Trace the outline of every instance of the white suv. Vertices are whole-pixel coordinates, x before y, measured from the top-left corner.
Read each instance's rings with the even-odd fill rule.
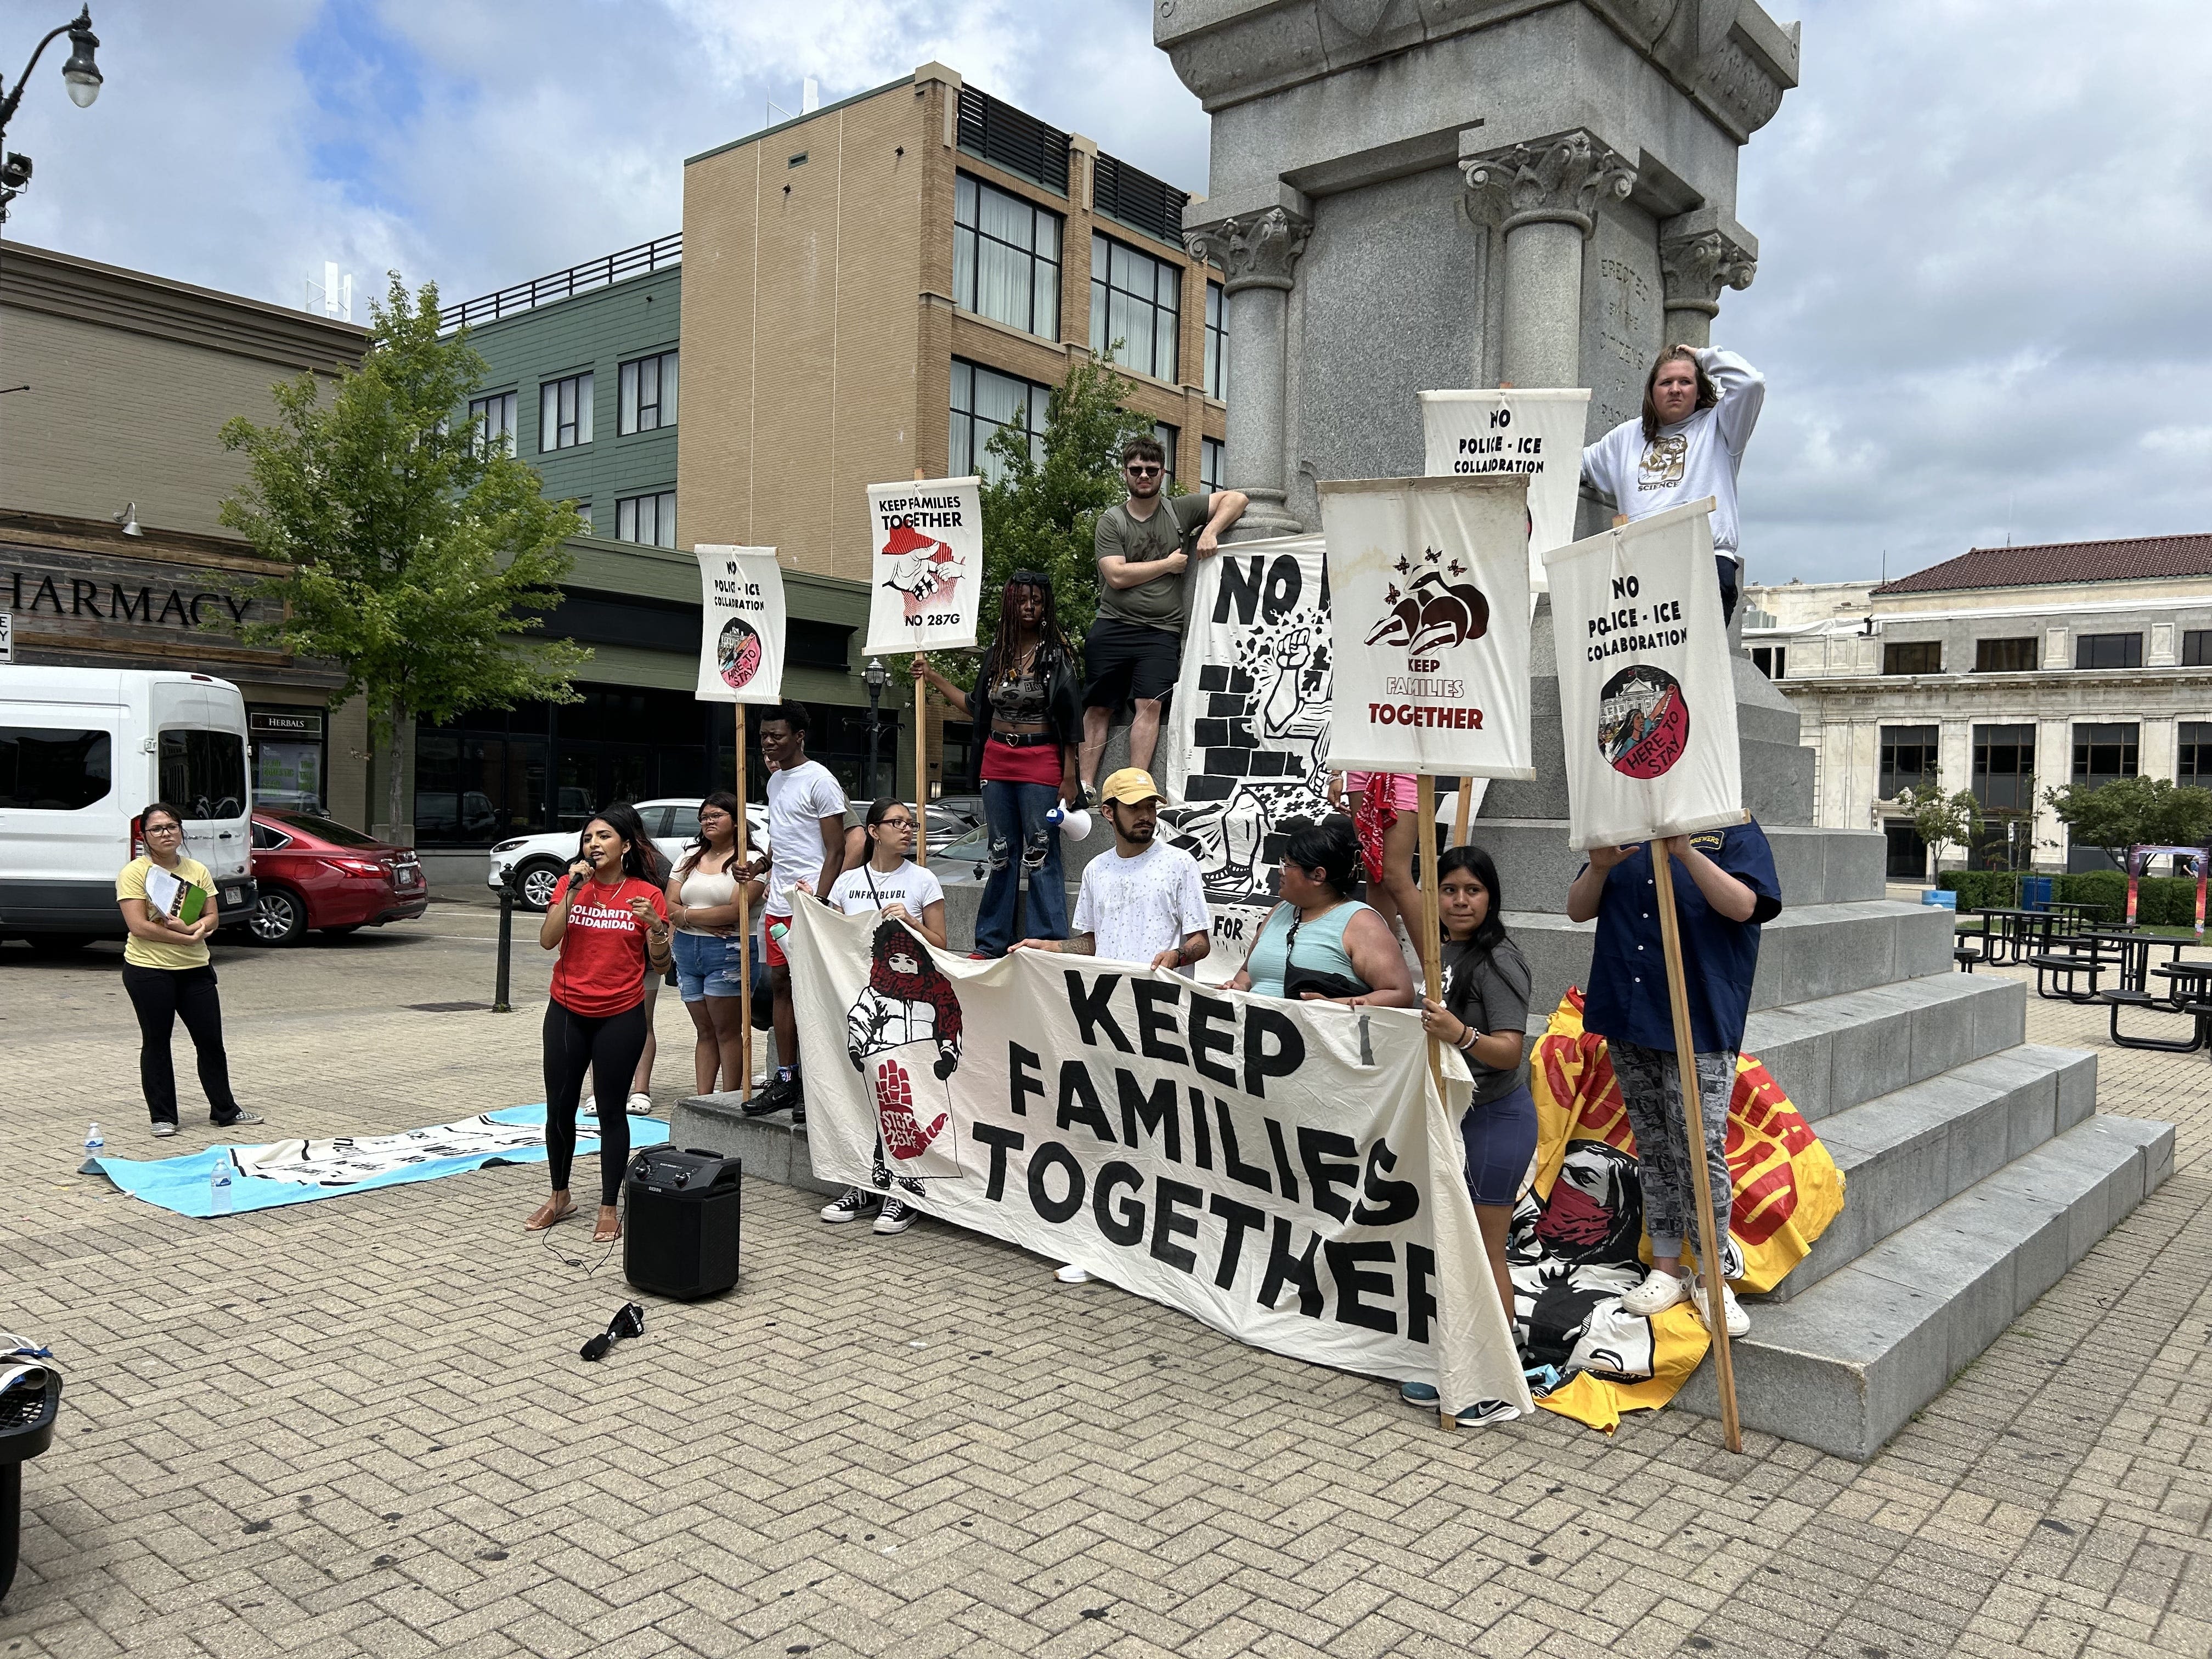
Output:
[[[487,886],[495,892],[512,883],[524,907],[541,911],[550,907],[556,886],[578,851],[580,826],[501,842],[490,849]],[[662,798],[635,804],[649,836],[672,866],[697,835],[697,814],[702,797]],[[748,802],[748,850],[767,850],[766,808],[761,802]]]

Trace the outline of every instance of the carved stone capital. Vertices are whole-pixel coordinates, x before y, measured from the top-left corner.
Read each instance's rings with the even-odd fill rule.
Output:
[[[1596,205],[1604,198],[1626,198],[1635,185],[1635,168],[1585,131],[1577,130],[1531,143],[1516,144],[1488,155],[1463,159],[1460,163],[1466,182],[1466,202],[1470,214],[1509,233],[1524,224],[1545,221],[1576,225],[1586,238],[1594,232]]]
[[[1301,253],[1312,228],[1310,222],[1279,207],[1200,226],[1186,234],[1185,245],[1193,256],[1219,266],[1225,272],[1224,291],[1231,295],[1249,288],[1271,288],[1287,291],[1293,286],[1292,266]]]
[[[1750,286],[1756,271],[1756,258],[1717,229],[1664,239],[1659,243],[1666,308],[1672,310],[1694,310],[1717,315],[1718,295],[1724,287],[1741,290]]]

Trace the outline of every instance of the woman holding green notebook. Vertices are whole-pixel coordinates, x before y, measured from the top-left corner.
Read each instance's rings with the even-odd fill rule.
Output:
[[[215,883],[205,866],[182,854],[183,831],[180,812],[164,802],[147,805],[139,818],[146,854],[126,863],[117,878],[117,896],[130,936],[125,944],[123,981],[142,1030],[141,1079],[155,1137],[173,1136],[179,1127],[179,1110],[171,1050],[173,1024],[180,1015],[196,1048],[198,1076],[216,1126],[226,1127],[264,1121],[238,1106],[231,1090],[222,1035],[217,984],[206,941],[221,923]]]

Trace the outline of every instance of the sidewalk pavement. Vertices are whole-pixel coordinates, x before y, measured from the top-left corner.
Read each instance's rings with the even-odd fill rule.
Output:
[[[1045,1261],[927,1221],[896,1239],[818,1224],[813,1199],[763,1183],[748,1188],[743,1285],[696,1307],[651,1303],[645,1334],[593,1366],[575,1355],[629,1291],[578,1225],[524,1236],[543,1168],[517,1167],[207,1223],[151,1211],[72,1175],[89,1119],[125,1157],[191,1152],[211,1139],[203,1121],[164,1144],[148,1139],[112,946],[60,964],[0,948],[17,1086],[0,1104],[15,1181],[0,1216],[0,1325],[50,1337],[69,1377],[61,1436],[25,1473],[23,1569],[0,1620],[0,1659],[85,1655],[1831,1655],[2203,1654],[2212,1650],[2211,1069],[2205,1058],[2111,1050],[2098,1010],[2030,1001],[2029,1039],[2097,1049],[2104,1109],[2178,1121],[2178,1173],[1866,1468],[1756,1435],[1732,1458],[1712,1423],[1674,1410],[1628,1421],[1611,1441],[1557,1417],[1446,1435],[1384,1385],[1253,1351],[1108,1285],[1057,1286]],[[274,1137],[391,1130],[536,1099],[545,959],[518,944],[515,1016],[417,1006],[489,1000],[495,915],[459,904],[409,925],[283,952],[218,951],[235,1079]],[[689,1021],[664,995],[655,1096],[664,1109],[690,1087]]]

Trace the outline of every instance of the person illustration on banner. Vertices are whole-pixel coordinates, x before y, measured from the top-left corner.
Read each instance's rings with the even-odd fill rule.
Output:
[[[1411,972],[1394,935],[1374,908],[1357,897],[1361,855],[1352,819],[1339,812],[1318,821],[1294,817],[1276,826],[1283,843],[1279,870],[1280,902],[1267,914],[1241,969],[1221,988],[1274,997],[1337,1001],[1351,1006],[1413,1006],[1416,1000]]]
[[[1508,1249],[1515,1206],[1539,1139],[1536,1106],[1527,1080],[1528,1005],[1533,977],[1529,965],[1504,926],[1502,891],[1492,857],[1479,845],[1465,845],[1445,852],[1437,865],[1443,975],[1442,1000],[1422,1000],[1424,1030],[1461,1051],[1474,1079],[1469,1106],[1461,1122],[1467,1182],[1487,1258],[1510,1330],[1516,1315]],[[1401,1394],[1410,1403],[1433,1407],[1437,1391],[1425,1383],[1407,1382]]]
[[[1695,1243],[1708,1272],[1717,1256],[1707,1246],[1718,1240],[1727,1328],[1731,1338],[1747,1333],[1750,1324],[1725,1280],[1741,1271],[1741,1254],[1727,1235],[1732,1186],[1725,1154],[1729,1111],[1763,926],[1783,908],[1770,844],[1754,819],[1742,823],[1668,839],[1705,1146],[1696,1153],[1688,1146],[1650,849],[1645,844],[1594,848],[1570,888],[1566,914],[1573,921],[1598,921],[1583,1018],[1585,1030],[1605,1037],[1636,1144],[1652,1262],[1649,1275],[1621,1300],[1625,1312],[1646,1318],[1687,1298],[1706,1319],[1704,1291],[1682,1268],[1684,1244]],[[1717,1216],[1698,1217],[1689,1158],[1706,1158]]]
[[[846,796],[833,774],[805,754],[811,717],[805,703],[787,702],[766,711],[756,723],[763,758],[770,769],[766,785],[769,858],[768,889],[762,918],[764,957],[770,972],[777,1067],[775,1078],[743,1105],[744,1115],[753,1117],[789,1108],[794,1124],[805,1121],[794,1004],[782,938],[788,927],[793,891],[825,892],[842,872],[845,847]]]
[[[1341,810],[1347,794],[1352,800],[1352,816],[1367,877],[1370,901],[1395,939],[1402,925],[1409,937],[1423,912],[1419,890],[1413,872],[1419,838],[1418,782],[1413,775],[1355,770],[1345,775],[1330,773],[1329,799],[1332,807]]]
[[[698,810],[699,837],[686,849],[665,886],[668,913],[675,931],[672,945],[679,993],[696,1032],[694,1083],[701,1094],[714,1092],[719,1085],[731,1092],[743,1089],[741,1039],[746,1012],[744,1006],[739,959],[747,942],[739,937],[735,828],[738,805],[732,792],[717,791],[707,796]],[[756,878],[747,883],[748,904],[757,908],[765,885]]]
[[[1020,568],[1009,577],[1002,591],[995,634],[981,658],[972,690],[963,690],[932,665],[924,652],[913,654],[913,673],[938,690],[956,714],[970,720],[985,738],[976,748],[975,782],[988,829],[988,873],[975,927],[974,957],[1002,957],[1013,939],[1016,911],[1025,878],[1027,933],[1036,938],[1060,939],[1068,932],[1060,829],[1047,817],[1055,805],[1073,808],[1081,803],[1082,779],[1078,763],[1082,720],[1076,653],[1059,623],[1053,584],[1042,572]]]
[[[1071,933],[1066,939],[1025,939],[1014,946],[1144,964],[1154,969],[1178,971],[1205,958],[1211,950],[1212,921],[1197,863],[1188,854],[1158,838],[1158,815],[1163,797],[1149,774],[1130,767],[1117,770],[1104,781],[1103,811],[1115,835],[1114,852],[1094,858],[1085,868]],[[1062,1283],[1087,1283],[1088,1272],[1072,1263],[1057,1270]]]
[[[1742,455],[1764,403],[1765,377],[1739,356],[1725,351],[1676,344],[1660,353],[1647,377],[1641,415],[1616,427],[1582,452],[1582,480],[1608,495],[1628,520],[1637,521],[1684,502],[1714,497],[1711,532],[1725,623],[1732,617],[1738,594],[1739,518],[1737,482]]]
[[[1106,747],[1115,709],[1133,701],[1129,769],[1150,772],[1162,716],[1179,672],[1182,640],[1188,619],[1188,585],[1184,575],[1192,562],[1217,553],[1219,538],[1239,520],[1248,498],[1235,489],[1167,497],[1164,447],[1149,434],[1130,438],[1121,453],[1127,499],[1099,514],[1093,535],[1099,584],[1097,617],[1085,641],[1084,657],[1090,679],[1085,691],[1079,777],[1087,788]]]

